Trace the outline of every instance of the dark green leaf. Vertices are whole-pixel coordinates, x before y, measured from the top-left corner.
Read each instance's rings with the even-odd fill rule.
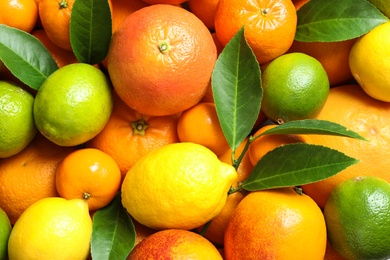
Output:
[[[314,134],[331,135],[348,137],[362,140],[366,140],[365,138],[353,131],[349,130],[340,124],[324,120],[314,119],[307,119],[303,120],[290,121],[267,130],[258,136],[254,137],[254,138],[258,137],[262,135],[273,134]]]
[[[112,22],[110,8],[107,0],[76,0],[73,6],[70,21],[70,38],[73,51],[80,62],[92,64],[100,63],[107,55],[112,33]]]
[[[135,234],[135,229],[131,219],[127,212],[123,207],[121,203],[120,191],[111,203],[106,207],[95,212],[93,218],[93,229],[91,243],[91,255],[94,260],[109,260],[125,259],[133,248],[135,244],[136,235]]]
[[[368,32],[377,26],[389,20],[386,16],[385,16],[376,8],[366,0],[310,0],[297,11],[298,19],[297,29],[295,37],[295,40],[299,41],[310,42],[314,41],[321,42],[326,42],[341,41],[358,37]]]
[[[359,161],[346,155],[336,150],[326,147],[318,145],[314,145],[303,143],[295,143],[278,147],[264,155],[259,161],[248,178],[243,182],[242,188],[249,191],[261,190],[282,187],[288,187],[301,185],[311,183],[325,179],[334,175]]]
[[[245,39],[243,27],[226,46],[218,58],[212,76],[212,86],[215,104],[218,116],[222,129],[230,147],[234,151],[250,132],[258,116],[260,109],[262,97],[261,76],[259,65],[251,49]]]
[[[41,85],[49,75],[59,68],[50,53],[40,41],[32,35],[21,30],[0,24],[0,59],[15,77],[16,77],[25,84],[33,89],[38,90]]]

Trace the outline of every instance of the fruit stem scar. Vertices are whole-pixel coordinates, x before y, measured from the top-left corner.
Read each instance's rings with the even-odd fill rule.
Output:
[[[266,9],[261,9],[261,13],[264,17],[265,16],[268,14],[269,10],[269,8],[264,8]]]
[[[59,5],[59,9],[63,9],[68,7],[68,2],[66,0],[62,0],[58,3]]]
[[[146,130],[149,126],[145,121],[144,119],[140,119],[140,120],[133,122],[131,122],[131,125],[133,129],[133,135],[139,135],[144,136],[146,131]]]
[[[169,39],[165,39],[167,40],[163,40],[159,42],[158,47],[159,51],[164,54],[168,52],[171,48]]]
[[[89,199],[91,195],[89,193],[85,192],[82,194],[82,197],[84,200],[88,200]]]

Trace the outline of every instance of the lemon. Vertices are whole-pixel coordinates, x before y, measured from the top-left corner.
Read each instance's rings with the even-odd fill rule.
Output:
[[[81,63],[75,63],[60,68],[47,78],[39,89],[34,101],[34,117],[38,130],[48,139],[60,146],[75,146],[83,143],[93,138],[103,129],[111,114],[113,106],[113,102],[112,89],[108,79],[102,71],[92,65]]]
[[[390,102],[390,65],[389,61],[390,53],[390,22],[386,22],[378,26],[357,40],[352,47],[349,58],[350,69],[354,78],[366,93],[373,98],[381,101]]]
[[[318,114],[324,105],[330,90],[328,75],[320,62],[307,54],[295,52],[282,55],[270,62],[262,74],[263,91],[262,109],[265,115],[271,120],[280,124],[288,121],[312,118]]]
[[[390,259],[390,184],[379,177],[366,176],[348,179],[337,185],[331,193],[325,205],[324,214],[330,243],[337,253],[347,259]]]
[[[92,221],[90,217],[87,202],[81,199],[76,199],[68,200],[57,197],[51,197],[39,200],[25,210],[15,224],[11,232],[9,239],[8,251],[10,260],[28,260],[32,259],[47,260],[59,259],[69,260],[86,259],[89,254],[89,248],[92,231]]]
[[[157,230],[162,229],[174,228],[190,230],[206,223],[218,214],[225,204],[230,187],[237,177],[237,173],[232,165],[221,162],[211,150],[199,144],[182,142],[166,145],[140,158],[127,173],[122,184],[122,203],[132,217],[143,225]]]
[[[7,250],[8,241],[11,230],[11,224],[9,219],[5,212],[0,207],[0,259],[7,259],[8,255]]]
[[[25,148],[32,140],[35,136],[37,132],[33,116],[33,109],[34,99],[33,95],[26,91],[18,85],[16,83],[4,81],[0,81],[0,158],[5,158],[16,154]]]

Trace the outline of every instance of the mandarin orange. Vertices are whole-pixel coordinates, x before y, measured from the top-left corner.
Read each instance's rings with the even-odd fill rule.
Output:
[[[215,28],[214,23],[215,13],[217,5],[219,1],[220,0],[189,0],[188,2],[189,10],[193,13],[207,26],[210,31],[214,31]]]
[[[31,32],[34,28],[37,23],[38,19],[38,8],[37,3],[33,0],[2,0],[0,3],[0,24],[2,24],[22,30],[26,32]]]

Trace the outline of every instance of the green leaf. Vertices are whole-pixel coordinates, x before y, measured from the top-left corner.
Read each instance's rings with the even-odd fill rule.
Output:
[[[283,187],[289,187],[302,185],[322,180],[332,176],[359,161],[336,150],[326,147],[318,145],[314,145],[303,143],[295,143],[280,146],[269,152],[260,159],[247,179],[243,183],[241,188],[250,191],[260,190]]]
[[[38,90],[41,85],[51,73],[58,69],[58,66],[50,53],[42,43],[34,36],[21,30],[0,24],[0,59],[15,77],[28,86],[36,90]]]
[[[230,147],[234,151],[243,140],[248,136],[256,121],[260,111],[262,97],[261,74],[259,65],[251,49],[245,39],[244,32],[244,28],[242,28],[225,47],[218,58],[212,76],[212,87],[217,114],[223,131]]]
[[[295,37],[296,41],[311,42],[315,41],[320,42],[326,42],[341,41],[354,38],[361,36],[381,24],[388,21],[388,18],[385,16],[376,8],[366,0],[310,0],[297,11],[298,18],[297,29]]]
[[[125,259],[134,247],[136,238],[135,229],[131,219],[126,210],[122,207],[120,192],[118,193],[112,202],[107,206],[95,212],[93,216],[93,229],[91,243],[91,255],[93,260],[105,260],[112,259],[110,260]]]
[[[354,138],[366,141],[366,139],[355,132],[347,129],[347,128],[337,123],[332,122],[324,120],[314,119],[307,119],[303,120],[290,121],[272,128],[265,131],[259,135],[252,138],[256,138],[263,135],[272,134],[314,134],[331,135],[347,137]]]
[[[79,62],[94,64],[100,63],[107,55],[112,33],[112,22],[110,8],[107,0],[76,0],[73,5],[70,22],[70,38],[73,51]]]

